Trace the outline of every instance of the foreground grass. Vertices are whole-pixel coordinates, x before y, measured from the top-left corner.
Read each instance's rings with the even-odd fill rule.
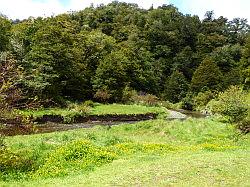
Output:
[[[167,186],[171,185],[176,186],[250,186],[249,176],[250,172],[249,167],[249,152],[239,151],[235,151],[233,152],[197,152],[195,153],[185,152],[178,154],[170,154],[164,157],[160,156],[138,155],[130,159],[122,159],[116,160],[112,163],[96,169],[96,170],[89,174],[79,174],[62,178],[48,179],[44,180],[44,179],[34,181],[24,182],[2,183],[2,185],[11,186],[90,186]]]
[[[117,126],[110,129],[103,127],[98,127],[91,129],[83,129],[65,132],[25,136],[8,137],[6,140],[7,145],[12,151],[29,150],[29,156],[36,160],[36,164],[40,166],[33,171],[24,174],[19,178],[10,174],[0,184],[2,186],[165,186],[169,185],[180,186],[219,186],[223,185],[232,186],[249,186],[250,164],[249,150],[250,140],[249,135],[240,135],[231,125],[222,123],[209,119],[191,120],[183,121],[171,121],[155,120],[134,124]],[[84,161],[78,156],[82,151],[77,149],[77,144],[73,142],[86,141],[93,146],[92,150],[96,150],[95,147],[103,148],[106,156],[110,153],[115,154],[114,159],[104,163],[90,168],[80,167]],[[33,175],[47,164],[49,159],[55,155],[61,158],[60,153],[70,153],[71,157],[77,158],[66,163],[60,159],[55,159],[58,161],[56,166],[62,169],[58,172],[63,172],[57,177],[52,177],[44,175]],[[50,164],[49,166],[54,167],[56,162]]]

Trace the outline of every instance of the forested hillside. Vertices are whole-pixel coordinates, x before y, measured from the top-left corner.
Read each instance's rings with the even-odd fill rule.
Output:
[[[46,18],[30,18],[26,20],[11,20],[2,15],[0,19],[0,49],[1,53],[0,60],[0,76],[1,92],[12,102],[15,97],[19,103],[28,103],[36,101],[50,105],[63,105],[66,100],[76,101],[93,100],[107,102],[123,102],[125,94],[134,90],[141,94],[152,94],[163,100],[168,100],[174,103],[184,100],[188,106],[189,99],[197,96],[199,92],[212,94],[219,91],[224,91],[231,85],[240,85],[245,89],[249,89],[250,65],[250,45],[249,26],[245,18],[237,18],[230,20],[224,17],[215,18],[212,11],[208,11],[202,21],[198,16],[184,15],[175,7],[171,5],[165,5],[147,10],[139,8],[136,4],[113,2],[113,3],[96,7],[90,7],[78,12],[72,12]]]

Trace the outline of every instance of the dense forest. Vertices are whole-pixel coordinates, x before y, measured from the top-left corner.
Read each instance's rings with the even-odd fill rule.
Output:
[[[232,85],[239,85],[246,90],[250,87],[250,38],[249,33],[250,27],[245,18],[237,18],[230,20],[221,16],[215,19],[213,11],[206,12],[202,21],[198,16],[185,15],[172,5],[164,5],[157,8],[143,9],[134,4],[113,2],[107,5],[92,6],[80,11],[67,13],[45,18],[40,17],[14,21],[1,14],[0,21],[0,91],[2,96],[9,104],[16,105],[35,103],[46,106],[58,105],[63,106],[66,101],[80,101],[91,100],[105,102],[124,102],[126,95],[136,91],[139,95],[152,94],[163,100],[167,100],[173,103],[182,101],[187,108],[192,108],[191,100],[201,93],[206,93],[206,97],[225,90]]]

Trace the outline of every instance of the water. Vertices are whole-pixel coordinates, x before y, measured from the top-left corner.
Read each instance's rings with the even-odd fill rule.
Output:
[[[139,121],[109,121],[105,122],[101,121],[91,121],[93,122],[79,123],[68,124],[50,123],[42,124],[30,126],[18,125],[20,126],[12,125],[6,125],[1,128],[0,133],[1,134],[5,136],[25,135],[34,134],[48,133],[52,132],[61,131],[66,131],[75,129],[86,128],[91,128],[98,125],[104,126],[108,126],[106,127],[111,128],[111,126],[114,126],[124,124],[132,124],[137,122]]]
[[[136,123],[140,121],[144,121],[149,119],[136,119],[138,120],[132,119],[134,120],[128,120],[106,121],[90,121],[82,123],[64,124],[57,123],[53,123],[49,122],[49,123],[26,126],[24,125],[4,125],[3,128],[0,128],[0,134],[7,136],[24,135],[33,134],[48,133],[58,131],[66,131],[75,129],[86,128],[91,128],[98,125],[105,126],[109,128],[112,126],[124,124],[131,124]],[[202,118],[206,117],[206,115],[199,112],[190,111],[184,110],[179,110],[173,111],[172,109],[169,113],[174,115],[170,116],[169,116],[168,120],[178,119],[180,120],[184,120],[188,118],[188,117],[197,118]]]
[[[198,118],[204,118],[208,116],[209,115],[204,114],[200,112],[194,111],[192,111],[180,109],[176,111],[178,111],[179,112],[186,115],[187,117]]]

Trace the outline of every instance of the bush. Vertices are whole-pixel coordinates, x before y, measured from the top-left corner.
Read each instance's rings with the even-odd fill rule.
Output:
[[[216,95],[209,90],[204,92],[199,92],[198,95],[193,98],[194,102],[194,108],[195,110],[200,111],[205,110],[206,106],[210,100],[211,101],[215,96]]]
[[[245,134],[249,133],[250,131],[250,119],[249,118],[245,118],[247,119],[244,119],[237,124],[238,128]]]
[[[99,90],[95,93],[94,98],[103,103],[104,103],[108,102],[111,97],[111,94],[106,90]]]
[[[125,87],[124,91],[123,89],[123,95],[122,100],[124,103],[137,104],[145,105],[150,106],[154,106],[158,105],[159,100],[155,95],[143,93],[139,94],[138,95],[137,91],[133,90],[128,87]]]
[[[82,114],[87,114],[90,110],[89,106],[88,106],[84,103],[80,104],[74,103],[69,105],[68,104],[68,109],[73,110]]]
[[[49,155],[46,160],[44,164],[38,169],[34,175],[34,177],[40,176],[44,177],[48,177],[63,176],[68,174],[76,169],[81,170],[86,170],[84,171],[90,170],[97,166],[107,163],[112,162],[116,157],[116,155],[108,151],[104,148],[96,146],[87,141],[78,140],[63,146],[59,148]]]
[[[24,173],[27,173],[34,169],[34,162],[29,153],[26,151],[19,152],[15,153],[11,151],[4,145],[0,147],[0,180],[4,180],[4,181],[8,180],[12,180],[12,179],[16,180],[22,178]]]
[[[137,96],[137,91],[133,90],[127,86],[126,86],[123,91],[122,100],[123,103],[133,103],[133,99],[131,99]]]
[[[219,93],[218,98],[212,100],[208,103],[207,108],[209,110],[213,113],[227,116],[231,122],[237,122],[241,121],[245,118],[247,117],[247,110],[249,110],[249,105],[247,104],[246,95],[240,86],[232,86],[224,92]]]
[[[150,106],[157,106],[159,101],[159,99],[154,95],[150,94],[147,94],[143,95],[134,95],[131,99],[131,100],[134,104],[138,104]]]
[[[194,102],[192,97],[191,94],[186,94],[188,95],[184,98],[182,100],[181,105],[182,103],[181,108],[184,109],[189,110],[193,110],[194,106]]]
[[[84,102],[84,106],[90,107],[94,107],[94,102],[92,100],[88,100]]]

